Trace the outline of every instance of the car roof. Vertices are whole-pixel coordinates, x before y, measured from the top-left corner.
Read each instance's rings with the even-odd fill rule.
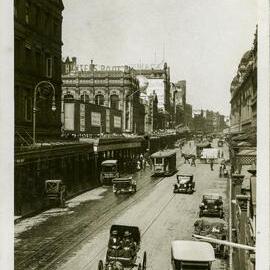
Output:
[[[117,164],[117,160],[106,160],[102,162],[101,165],[112,165]]]
[[[215,259],[214,250],[211,244],[210,244],[206,242],[195,241],[185,240],[174,240],[176,241],[172,241],[171,245],[172,249],[172,255],[174,259],[182,261],[192,261],[205,262],[214,261]]]
[[[219,197],[217,198],[221,197],[222,199],[222,196],[220,194],[216,193],[206,193],[208,194],[204,194],[203,197]]]

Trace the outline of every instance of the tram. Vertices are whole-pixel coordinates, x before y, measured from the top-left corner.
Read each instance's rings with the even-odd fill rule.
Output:
[[[176,171],[177,173],[176,164],[176,151],[172,150],[163,150],[152,154],[151,157],[152,162],[153,166],[152,165],[153,175],[151,176],[160,176],[158,175],[168,176],[173,175]]]

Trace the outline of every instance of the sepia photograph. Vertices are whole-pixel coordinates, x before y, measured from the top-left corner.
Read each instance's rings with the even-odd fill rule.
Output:
[[[257,69],[260,58],[260,31],[265,28],[260,22],[260,6],[256,0],[167,0],[114,0],[13,0],[12,4],[11,59],[7,66],[12,75],[13,88],[10,94],[13,100],[10,127],[13,133],[9,136],[12,144],[12,160],[6,169],[11,171],[12,208],[13,256],[10,260],[15,270],[206,270],[268,270],[270,265],[258,266],[258,258],[269,251],[269,227],[269,216],[264,216],[269,206],[269,180],[259,174],[258,179],[267,182],[262,193],[258,192],[257,175],[269,158],[268,150],[258,148],[258,137],[262,138],[260,145],[269,140],[269,127],[265,127],[265,134],[257,133],[257,122],[262,132],[263,112],[269,112],[269,94],[264,96]],[[257,254],[257,237],[265,239],[264,253]],[[257,208],[263,199],[267,208]],[[263,222],[257,213],[265,218]]]

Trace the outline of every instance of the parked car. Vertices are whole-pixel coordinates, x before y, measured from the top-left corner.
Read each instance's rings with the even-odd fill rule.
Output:
[[[180,174],[175,178],[177,178],[177,182],[178,183],[174,184],[174,193],[187,193],[191,194],[194,192],[195,184],[194,179],[194,175],[192,174]]]
[[[56,204],[62,207],[66,206],[65,205],[66,195],[66,188],[62,180],[45,180],[45,194],[46,204]]]
[[[212,193],[207,194],[203,195],[201,204],[200,205],[199,217],[206,216],[213,216],[217,217],[222,218],[224,217],[223,202],[222,196],[221,196],[218,194]]]
[[[228,229],[227,224],[223,219],[215,218],[203,218],[196,220],[194,224],[194,234],[195,234],[208,237],[215,239],[222,240],[227,240],[228,238]],[[210,244],[214,247],[215,255],[225,258],[228,256],[228,247],[220,244],[212,243]]]
[[[214,249],[213,249],[212,245],[206,242],[193,241],[181,240],[176,240],[171,242],[171,262],[173,270],[187,270],[194,269],[207,270],[211,270],[212,263],[215,259]]]

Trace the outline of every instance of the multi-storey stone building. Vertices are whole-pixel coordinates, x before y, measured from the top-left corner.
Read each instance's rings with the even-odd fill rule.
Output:
[[[63,5],[61,0],[50,0],[46,1],[40,0],[14,0],[14,34],[15,62],[15,89],[14,93],[15,99],[15,123],[16,143],[20,145],[30,140],[32,135],[33,115],[33,99],[35,86],[42,81],[50,81],[53,85],[55,89],[55,94],[56,112],[51,111],[52,103],[51,96],[47,99],[42,99],[37,94],[36,129],[37,138],[60,135],[61,127],[60,115],[61,111],[61,58],[62,36],[62,15]]]
[[[97,70],[92,61],[89,70],[84,71],[79,69],[74,69],[74,62],[76,62],[75,57],[71,62],[66,60],[63,64],[63,72],[62,79],[63,83],[62,90],[63,105],[62,110],[63,115],[62,120],[63,121],[65,117],[65,100],[69,99],[80,100],[84,102],[94,103],[94,104],[121,111],[122,113],[122,132],[144,133],[144,106],[140,101],[140,91],[139,82],[133,70],[126,66],[121,68],[120,70],[106,71]],[[69,67],[73,64],[72,68]]]
[[[231,94],[231,114],[230,116],[231,132],[238,132],[245,131],[249,132],[256,129],[257,107],[257,35],[256,33],[252,49],[246,52],[243,56],[238,67],[237,74],[232,81],[230,90]]]

